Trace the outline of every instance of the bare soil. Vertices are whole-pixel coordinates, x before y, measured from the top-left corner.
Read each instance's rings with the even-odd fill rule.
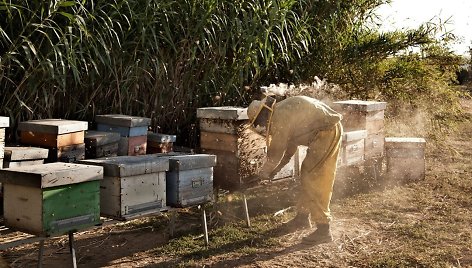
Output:
[[[284,230],[284,222],[294,216],[292,208],[282,213],[276,212],[294,205],[297,190],[289,182],[247,194],[252,227],[246,228],[241,205],[241,195],[226,194],[221,196],[217,207],[208,206],[210,234],[210,245],[206,247],[201,236],[200,211],[195,208],[180,211],[177,218],[175,238],[168,237],[169,214],[127,222],[108,225],[75,234],[78,267],[328,267],[472,267],[472,175],[471,147],[472,125],[468,120],[458,126],[458,131],[446,139],[446,144],[440,147],[428,146],[426,178],[422,181],[399,185],[390,184],[363,194],[334,199],[331,207],[334,218],[332,226],[334,242],[313,246],[301,244],[301,238],[313,230],[301,229],[291,232]],[[33,243],[12,248],[1,252],[0,267],[33,267],[37,265],[38,243]],[[46,240],[43,266],[48,267],[71,267],[68,248],[67,236]],[[472,119],[472,100],[464,100],[463,105]]]

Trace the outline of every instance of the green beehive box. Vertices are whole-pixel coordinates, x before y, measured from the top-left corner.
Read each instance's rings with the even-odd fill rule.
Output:
[[[60,235],[94,226],[100,223],[100,181],[103,177],[103,168],[98,166],[92,166],[79,164],[59,163],[48,164],[4,169],[0,171],[0,180],[4,185],[4,214],[5,226],[17,230],[43,237]]]

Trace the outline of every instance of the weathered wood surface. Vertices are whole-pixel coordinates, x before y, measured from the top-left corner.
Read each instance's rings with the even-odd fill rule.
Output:
[[[57,148],[52,148],[49,150],[49,154],[47,159],[46,162],[57,162],[74,163],[79,161],[85,159],[85,144],[83,143],[81,144],[77,144],[64,146]]]
[[[123,177],[113,177],[105,176],[101,182],[100,199],[101,214],[104,216],[122,220],[128,218],[133,217],[133,215],[145,215],[159,211],[166,206],[166,176],[164,171],[160,172]]]
[[[238,141],[238,137],[239,136],[225,133],[205,132],[201,132],[200,137],[200,145],[202,148],[216,150],[222,150],[231,152],[235,153],[238,152],[238,148],[239,146]]]
[[[147,174],[165,171],[169,170],[169,159],[157,157],[153,155],[144,155],[142,156],[120,156],[107,158],[97,159],[92,159],[80,161],[78,162],[82,164],[103,166],[104,170],[104,175],[108,177],[125,177],[138,175],[143,174]]]
[[[379,132],[383,127],[384,115],[384,111],[383,110],[379,111],[365,112],[361,112],[353,111],[355,112],[343,111],[339,112],[343,115],[342,124],[345,131],[365,130],[370,129],[369,133],[375,132]]]
[[[121,156],[129,156],[144,155],[146,154],[147,144],[147,136],[137,136],[133,137],[122,137],[119,142],[118,155]]]
[[[425,148],[426,144],[426,140],[423,138],[418,138],[398,137],[386,137],[385,140],[385,147],[388,148]]]
[[[44,148],[35,147],[13,146],[8,146],[6,147],[5,148],[5,160],[12,161],[19,161],[30,160],[45,159],[49,156],[48,155],[49,150]]]
[[[228,120],[246,120],[248,119],[247,112],[247,108],[228,106],[225,106],[221,107],[212,107],[198,108],[197,111],[197,118],[219,119]]]
[[[185,170],[205,168],[209,167],[213,167],[217,164],[217,159],[216,155],[206,154],[193,154],[191,155],[185,155],[169,156],[169,171],[174,171]]]
[[[147,136],[148,142],[165,143],[169,143],[176,142],[176,140],[177,136],[175,135],[166,134],[149,132],[148,131]]]
[[[341,165],[346,166],[352,165],[360,163],[364,160],[364,143],[365,143],[364,139],[357,139],[359,140],[354,140],[344,143],[341,150]]]
[[[367,131],[365,130],[358,130],[356,131],[352,131],[344,132],[342,139],[342,142],[348,142],[362,140],[366,138],[367,136]]]
[[[202,168],[173,170],[171,168],[166,174],[166,182],[167,186],[166,190],[167,198],[167,205],[175,207],[185,207],[207,203],[213,199],[213,167],[204,167]]]
[[[4,168],[12,168],[28,166],[39,165],[44,164],[44,160],[42,159],[38,160],[32,160],[14,161],[8,161],[4,160],[3,167]]]
[[[116,143],[113,143],[97,146],[96,147],[92,146],[86,146],[85,149],[85,159],[92,159],[106,157],[111,157],[118,156],[119,142],[114,142]]]
[[[425,155],[425,149],[426,143],[425,139],[421,138],[410,138],[394,137],[385,138],[386,157],[389,158],[402,159],[400,158],[409,159],[424,159]]]
[[[383,133],[379,134],[368,135],[366,139],[365,140],[365,144],[364,148],[365,152],[365,158],[371,158],[380,156],[384,155],[384,143],[385,139]]]
[[[9,117],[1,116],[0,117],[0,128],[4,128],[9,127]]]
[[[346,101],[341,101],[333,102],[333,108],[336,110],[346,110],[357,111],[368,112],[381,110],[385,110],[386,108],[387,103],[385,102],[370,101],[358,100],[344,100]]]
[[[35,188],[22,185],[6,184],[4,187],[4,214],[6,226],[11,227],[13,226],[16,230],[21,230],[29,233],[38,234],[42,233],[43,227],[41,219],[42,219],[42,190],[39,188]]]
[[[119,133],[118,132],[96,131],[90,131],[90,130],[85,132],[85,135],[84,140],[87,147],[95,147],[113,143],[118,143],[121,137]]]
[[[173,152],[173,143],[171,142],[162,142],[164,143],[159,142],[155,142],[148,140],[147,143],[146,150],[146,154],[147,154],[168,153]]]
[[[150,118],[134,116],[118,114],[108,114],[104,115],[98,115],[94,118],[97,123],[101,123],[109,125],[119,126],[132,128],[135,127],[149,126],[151,122]]]
[[[101,123],[97,124],[97,130],[100,131],[111,132],[115,132],[119,133],[121,137],[130,137],[143,136],[147,136],[148,128],[147,126],[130,127],[118,126]]]
[[[201,118],[199,121],[199,126],[201,131],[206,132],[224,133],[231,134],[237,134],[241,126],[244,121],[240,120],[239,121],[235,120],[210,119],[206,118]]]
[[[65,134],[75,132],[84,131],[88,129],[88,122],[84,121],[79,121],[59,119],[44,119],[40,120],[33,120],[22,122],[20,122],[18,126],[18,130],[25,132],[31,131],[32,132],[46,133],[59,135],[60,134]]]
[[[413,181],[423,180],[425,177],[425,158],[399,158],[387,157],[387,174],[388,178],[392,181],[404,182]]]
[[[74,133],[60,134],[46,133],[27,131],[20,131],[20,139],[22,144],[37,146],[52,148],[62,147],[65,146],[84,143],[84,131],[72,132]]]
[[[22,185],[39,188],[46,188],[72,184],[95,180],[99,180],[103,178],[103,168],[98,166],[79,164],[75,164],[56,162],[58,163],[51,163],[47,164],[5,169],[0,170],[0,181],[4,184],[9,184]]]
[[[100,220],[99,211],[99,181],[95,180],[75,184],[43,189],[20,185],[6,184],[4,189],[5,197],[5,225],[10,228],[21,231],[40,236],[48,236],[61,235],[71,231],[75,231],[86,228],[98,224]]]

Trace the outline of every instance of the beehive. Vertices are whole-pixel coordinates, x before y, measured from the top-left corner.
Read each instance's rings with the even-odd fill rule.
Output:
[[[176,135],[171,135],[159,133],[156,133],[148,132],[147,141],[147,154],[164,153],[168,153],[173,152],[173,144],[175,143],[176,139]]]
[[[100,202],[101,214],[107,217],[124,220],[154,213],[160,211],[166,207],[166,172],[169,168],[169,160],[164,158],[160,158],[150,155],[143,156],[120,156],[107,158],[86,160],[79,162],[86,164],[104,166],[104,176],[100,186]]]
[[[103,176],[103,167],[64,163],[51,163],[42,165],[25,166],[0,170],[0,180],[4,185],[4,219],[7,227],[40,236],[50,236],[59,235],[89,227],[100,223],[100,212],[99,201],[100,181]]]
[[[6,117],[0,116],[0,169],[3,165],[4,154],[5,140],[5,128],[9,127],[9,117]],[[0,188],[1,190],[1,186],[0,184]]]
[[[250,129],[248,119],[246,108],[226,106],[228,107],[215,107],[199,108],[197,111],[197,118],[199,118],[200,130],[200,144],[202,152],[208,154],[216,155],[218,160],[214,170],[214,185],[221,188],[229,190],[236,190],[240,188],[246,178],[255,173],[262,164],[265,158],[266,142],[264,137]]]
[[[97,115],[95,119],[97,123],[97,131],[115,132],[120,133],[121,138],[119,144],[118,155],[122,156],[131,155],[142,155],[146,154],[148,128],[151,122],[150,118],[141,117],[117,114],[110,114],[106,115]]]
[[[422,138],[410,138],[390,137],[385,139],[387,166],[387,173],[390,178],[400,182],[421,180],[425,178],[425,151],[426,141]]]
[[[6,168],[10,168],[17,167],[34,165],[43,164],[45,160],[48,156],[48,149],[36,147],[30,147],[15,146],[11,147],[5,147],[5,157],[3,167]]]
[[[384,140],[385,136],[384,131],[384,114],[386,107],[386,102],[367,101],[357,100],[349,100],[343,101],[334,102],[333,107],[335,110],[343,115],[342,123],[345,132],[360,130],[366,130],[367,134],[364,147],[366,160],[381,157],[384,153]]]
[[[4,156],[5,138],[5,128],[9,127],[9,118],[7,117],[0,116],[0,169],[3,167],[4,163]],[[2,185],[0,182],[0,215],[4,214],[3,213],[3,194]]]
[[[360,130],[356,131],[349,131],[343,133],[342,143],[339,160],[340,160],[340,166],[348,166],[357,164],[361,163],[364,159],[364,151],[365,139],[367,136],[367,132],[364,130]]]
[[[41,120],[32,120],[24,122],[20,122],[18,128],[20,131],[20,142],[25,145],[37,146],[49,149],[49,153],[47,162],[54,162],[58,161],[65,162],[75,162],[79,160],[84,159],[85,155],[84,132],[88,127],[88,122],[80,121],[57,119],[45,119]]]
[[[200,132],[200,144],[202,152],[205,153],[216,155],[218,160],[214,170],[214,185],[221,188],[229,190],[236,190],[243,186],[247,178],[257,172],[265,160],[267,148],[265,137],[254,131],[250,125],[246,108],[226,106],[227,107],[215,107],[199,108],[197,111],[197,118],[199,118]],[[298,153],[291,158],[288,164],[284,167],[274,176],[273,180],[292,177],[297,175],[299,163]]]
[[[167,205],[175,207],[185,207],[203,204],[207,203],[213,199],[213,168],[216,164],[217,160],[215,155],[203,154],[195,154],[191,155],[176,155],[167,157],[163,156],[169,159],[169,171],[166,172],[166,182],[167,188],[166,192],[167,198]]]
[[[86,159],[92,159],[104,157],[110,157],[117,156],[118,152],[119,142],[121,137],[119,133],[115,132],[95,131],[86,131],[85,136],[85,155]]]

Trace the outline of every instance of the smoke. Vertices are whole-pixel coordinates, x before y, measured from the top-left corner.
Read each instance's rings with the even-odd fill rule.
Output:
[[[345,97],[345,93],[344,93],[339,85],[327,82],[327,80],[315,76],[313,81],[309,84],[290,85],[282,83],[276,84],[271,84],[268,86],[261,86],[261,92],[267,95],[272,96],[286,97],[299,96],[306,96],[314,98],[327,103],[331,103],[333,99],[337,98],[341,98]]]

